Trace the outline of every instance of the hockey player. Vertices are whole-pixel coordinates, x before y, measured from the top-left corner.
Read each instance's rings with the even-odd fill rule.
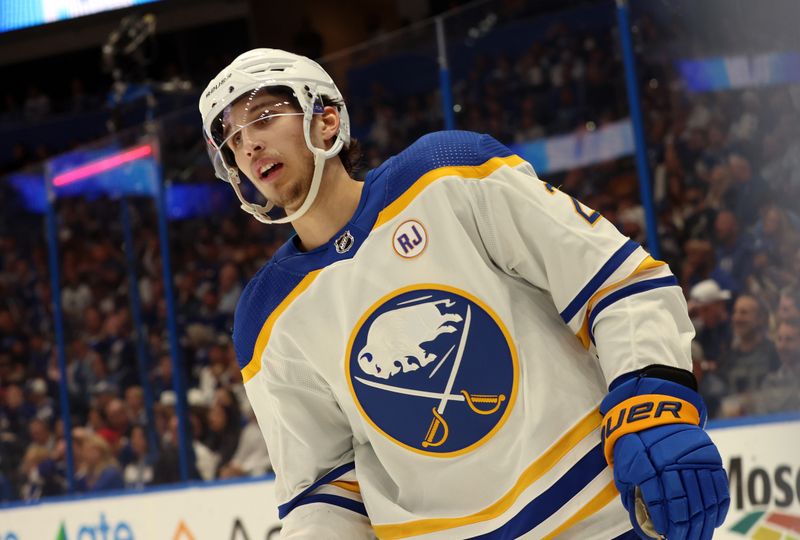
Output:
[[[264,223],[291,223],[296,233],[253,278],[241,297],[235,316],[234,339],[246,389],[273,458],[284,539],[431,538],[560,538],[581,540],[623,538],[708,539],[723,521],[729,504],[727,479],[718,452],[703,428],[707,415],[691,374],[690,345],[693,332],[682,293],[668,267],[654,259],[596,212],[537,177],[531,166],[488,135],[456,131],[429,134],[358,181],[348,175],[346,151],[352,150],[347,109],[331,77],[314,61],[281,50],[257,49],[240,55],[209,84],[200,101],[204,132],[217,175],[232,185],[245,211]],[[249,182],[267,203],[252,202],[244,188]]]

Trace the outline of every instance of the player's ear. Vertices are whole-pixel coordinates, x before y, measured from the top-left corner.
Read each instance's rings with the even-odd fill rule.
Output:
[[[319,115],[320,120],[319,125],[320,133],[326,149],[332,146],[332,142],[336,135],[338,134],[340,126],[340,117],[337,109],[332,106],[325,106],[321,115]]]

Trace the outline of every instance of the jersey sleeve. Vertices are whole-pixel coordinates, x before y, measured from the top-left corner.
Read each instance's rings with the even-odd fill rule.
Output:
[[[655,260],[638,244],[624,236],[597,212],[538,178],[530,164],[517,159],[518,164],[499,167],[487,177],[469,184],[480,236],[492,261],[509,274],[520,278],[549,293],[562,319],[584,346],[597,354],[608,384],[619,376],[656,363],[691,370],[690,346],[694,331],[688,316],[686,303],[677,281],[665,263]],[[479,144],[488,156],[503,146],[489,136],[483,136]]]

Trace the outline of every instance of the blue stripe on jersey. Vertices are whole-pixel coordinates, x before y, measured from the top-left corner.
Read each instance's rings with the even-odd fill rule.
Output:
[[[598,444],[572,467],[569,471],[556,481],[553,485],[530,502],[515,516],[499,528],[480,536],[472,537],[472,540],[478,539],[491,540],[509,540],[517,538],[538,526],[573,498],[590,482],[607,467],[600,444]]]
[[[603,266],[598,271],[560,314],[565,323],[568,323],[587,302],[615,270],[617,270],[624,262],[639,246],[637,243],[629,239],[623,246],[619,248]]]
[[[634,283],[616,291],[610,294],[597,303],[590,315],[588,325],[589,333],[592,343],[595,343],[593,332],[593,325],[596,318],[602,311],[617,301],[635,294],[659,288],[671,286],[677,286],[678,282],[674,275],[646,280]]]
[[[347,472],[352,471],[355,467],[355,462],[350,462],[334,469],[322,477],[304,490],[299,494],[286,503],[279,505],[278,509],[281,520],[295,507],[302,504],[302,500],[310,493],[321,486],[335,480]]]
[[[335,495],[327,494],[316,494],[305,498],[299,502],[298,502],[296,506],[300,506],[313,503],[323,503],[338,506],[366,516],[368,515],[364,504],[358,501]]]
[[[619,536],[614,538],[613,540],[640,540],[640,537],[636,534],[634,530],[631,530]]]

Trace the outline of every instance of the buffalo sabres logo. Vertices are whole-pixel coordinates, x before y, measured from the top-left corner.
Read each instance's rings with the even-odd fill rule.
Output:
[[[404,447],[427,455],[450,456],[470,451],[490,438],[502,426],[512,407],[516,395],[518,366],[515,348],[501,320],[481,301],[465,292],[446,286],[428,284],[404,288],[387,295],[366,312],[351,336],[346,363],[347,377],[356,403],[367,421],[382,434]]]

